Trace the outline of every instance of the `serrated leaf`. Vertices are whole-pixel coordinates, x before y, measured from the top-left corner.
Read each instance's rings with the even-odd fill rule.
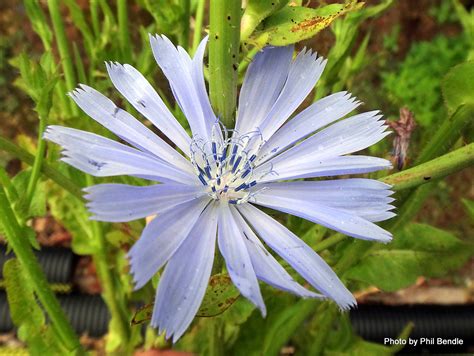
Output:
[[[350,1],[345,4],[332,4],[315,9],[299,6],[285,6],[282,10],[278,11],[264,21],[264,29],[257,34],[257,43],[263,44],[265,43],[273,45],[282,46],[292,44],[312,37],[320,31],[328,26],[339,17],[351,11],[359,9],[363,4],[356,1]]]
[[[385,248],[372,251],[362,261],[347,272],[347,277],[374,285],[379,288],[386,291],[395,291],[413,284],[419,276],[434,277],[440,277],[453,270],[462,266],[465,262],[474,252],[473,248],[459,240],[451,233],[423,224],[411,224],[394,238],[394,242]]]
[[[442,81],[442,91],[445,103],[450,113],[454,112],[459,106],[467,104],[474,105],[474,61],[468,61],[460,64],[451,69]]]
[[[46,203],[45,182],[38,181],[36,188],[29,207],[28,211],[26,211],[24,196],[20,196],[20,201],[14,202],[15,206],[15,211],[23,217],[44,216],[46,213]],[[17,192],[20,194],[24,194],[27,190],[28,183],[31,175],[31,169],[27,169],[18,173],[15,177],[12,178],[12,184]]]
[[[225,312],[239,297],[239,293],[233,284],[229,276],[224,274],[216,274],[210,278],[207,290],[200,308],[195,316],[202,317],[211,317],[219,315]],[[154,303],[150,303],[137,310],[131,321],[132,325],[137,325],[150,320],[152,315]]]
[[[31,355],[59,355],[65,352],[55,338],[54,334],[48,325],[45,324],[45,318],[43,312],[37,303],[31,284],[24,272],[20,263],[15,259],[11,259],[4,263],[3,272],[5,282],[10,313],[13,323],[19,327],[18,334],[20,339],[24,341],[28,344]]]
[[[71,246],[73,251],[77,254],[82,255],[91,255],[96,253],[98,249],[97,243],[93,238],[92,229],[84,203],[72,196],[67,192],[52,184],[48,184],[48,202],[52,215],[72,234],[72,242]]]

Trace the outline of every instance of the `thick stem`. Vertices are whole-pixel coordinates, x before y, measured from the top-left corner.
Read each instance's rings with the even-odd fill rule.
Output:
[[[77,186],[74,182],[64,175],[45,162],[43,162],[41,166],[41,170],[45,176],[52,180],[80,200],[84,200],[82,192],[81,187]],[[15,157],[19,159],[23,162],[29,165],[34,165],[35,157],[25,150],[19,147],[5,138],[0,137],[0,150],[7,152]]]
[[[240,19],[241,2],[237,0],[210,0],[210,27],[209,50],[209,82],[211,103],[224,125],[229,128],[234,127],[233,118],[236,105],[238,57],[239,53]]]
[[[35,292],[43,307],[46,311],[51,321],[56,334],[60,337],[65,347],[71,351],[74,351],[82,354],[83,352],[78,338],[74,332],[58,302],[50,288],[46,279],[27,239],[23,235],[22,227],[18,223],[14,213],[11,208],[10,203],[5,193],[3,186],[0,186],[0,225],[2,225],[9,244],[25,271],[33,286]]]
[[[418,186],[444,177],[474,164],[474,142],[468,145],[442,156],[404,171],[399,172],[383,178],[380,180],[393,186],[392,189],[397,191]]]

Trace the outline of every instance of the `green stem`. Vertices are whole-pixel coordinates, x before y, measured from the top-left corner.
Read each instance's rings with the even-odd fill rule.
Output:
[[[341,241],[345,240],[348,236],[338,233],[336,233],[324,240],[314,246],[314,250],[317,252],[320,252],[327,249],[340,242]]]
[[[130,44],[130,37],[128,23],[128,17],[127,0],[117,0],[117,11],[119,34],[119,43],[122,55],[122,59],[127,62],[130,62],[131,58],[132,50]]]
[[[442,156],[404,171],[399,172],[385,177],[381,179],[382,182],[393,185],[392,190],[400,190],[415,187],[434,180],[442,178],[470,166],[474,164],[474,142],[468,145]]]
[[[238,67],[238,73],[241,74],[242,74],[251,62],[255,56],[262,48],[259,46],[255,46],[249,51],[247,53],[244,58],[240,63]]]
[[[22,227],[18,223],[14,213],[10,207],[10,203],[5,193],[3,186],[0,186],[0,223],[3,227],[6,236],[10,245],[33,285],[35,292],[43,307],[46,311],[51,321],[56,334],[60,337],[65,346],[68,350],[83,353],[79,340],[74,332],[58,302],[50,288],[38,262],[27,239],[25,239]]]
[[[183,11],[181,22],[182,22],[182,30],[179,36],[178,40],[180,45],[186,50],[188,49],[189,43],[190,16],[190,12],[191,8],[190,0],[179,0],[179,5],[180,7]]]
[[[211,102],[215,110],[225,126],[229,128],[233,128],[233,117],[235,112],[237,89],[237,76],[239,49],[240,19],[241,1],[235,0],[210,0],[210,28],[209,51],[209,85]]]
[[[84,200],[81,188],[64,175],[45,162],[43,162],[41,166],[41,172],[47,177],[52,180],[80,200]],[[9,153],[23,162],[29,165],[34,165],[35,157],[23,149],[6,139],[0,136],[0,150],[2,150]]]
[[[192,52],[194,54],[198,47],[201,40],[202,28],[204,13],[206,0],[198,0],[196,11],[193,37]]]
[[[429,144],[426,145],[419,156],[414,163],[416,165],[426,162],[447,152],[457,141],[463,131],[464,127],[473,121],[474,117],[474,105],[470,104],[466,104],[459,107],[448,119],[443,121],[443,123],[434,136],[429,140]]]
[[[126,349],[130,348],[129,342],[131,334],[129,326],[129,319],[128,319],[125,306],[120,301],[121,296],[117,291],[113,273],[108,262],[109,258],[108,253],[107,243],[101,224],[97,221],[91,220],[93,239],[97,244],[97,252],[93,257],[101,284],[103,292],[102,293],[105,301],[111,313],[112,317],[118,320],[117,326],[119,337]],[[94,184],[93,178],[87,174],[86,179],[88,187],[89,186]]]
[[[76,83],[73,66],[72,58],[69,49],[68,44],[68,40],[66,35],[62,18],[59,7],[59,0],[48,0],[48,6],[58,49],[64,73],[66,85],[66,90],[70,91],[74,89]],[[76,115],[78,114],[78,110],[76,106],[71,103],[70,107],[73,114]],[[63,93],[64,96],[66,93]]]
[[[11,182],[9,177],[5,169],[1,166],[0,167],[0,185],[4,187],[9,200],[14,202],[18,201],[19,197],[17,191]]]
[[[99,14],[99,5],[98,0],[91,0],[90,3],[90,9],[92,26],[94,33],[95,38],[98,38],[100,35]]]
[[[47,121],[47,115],[40,115],[39,119],[38,136],[38,146],[33,165],[31,175],[28,182],[26,194],[26,211],[28,211],[35,192],[38,181],[40,176],[42,164],[44,160],[45,153],[46,147],[46,143],[43,138],[43,134],[46,127]]]

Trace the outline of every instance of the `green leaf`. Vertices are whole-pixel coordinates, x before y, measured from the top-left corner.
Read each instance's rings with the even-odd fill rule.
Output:
[[[236,289],[229,276],[225,274],[216,274],[210,278],[207,290],[200,308],[197,313],[197,316],[204,317],[210,317],[219,315],[226,311],[237,299],[240,295],[238,290]]]
[[[209,284],[200,308],[195,316],[202,317],[213,317],[224,313],[229,307],[233,305],[238,298],[240,294],[233,284],[229,276],[225,274],[217,274],[210,277]],[[137,310],[131,322],[134,326],[145,322],[151,319],[154,303],[150,303]]]
[[[60,345],[54,337],[53,332],[49,326],[45,324],[45,317],[42,310],[36,301],[32,285],[26,276],[20,263],[15,259],[10,259],[4,264],[3,271],[5,282],[10,313],[13,323],[19,327],[18,334],[19,338],[28,344],[31,355],[56,355],[65,354],[66,350],[62,349]]]
[[[90,222],[88,213],[82,201],[71,196],[71,194],[52,184],[47,184],[48,194],[48,202],[52,215],[72,234],[72,249],[76,254],[83,255],[92,255],[98,252],[98,243],[93,238],[92,227]]]
[[[473,247],[459,240],[452,234],[428,225],[420,224],[411,224],[395,237],[393,242],[383,249],[376,249],[369,253],[362,261],[347,272],[346,277],[368,283],[386,291],[395,291],[413,284],[419,276],[434,277],[439,277],[454,269],[461,267],[474,251]]]
[[[37,188],[33,196],[28,212],[26,211],[24,206],[25,202],[24,197],[20,197],[19,201],[15,201],[15,210],[21,217],[25,217],[42,216],[46,215],[46,201],[45,182],[38,182]],[[27,169],[18,173],[12,180],[12,184],[16,191],[20,193],[25,193],[27,190],[28,181],[29,181],[31,173],[31,169]]]
[[[320,31],[328,26],[339,17],[351,11],[359,9],[363,4],[355,0],[351,0],[345,4],[332,4],[315,9],[299,6],[287,6],[275,13],[264,21],[264,27],[262,31],[257,34],[258,36],[256,40],[260,45],[267,44],[282,46],[298,42],[312,37]]]
[[[468,61],[460,64],[451,69],[443,79],[442,84],[442,91],[445,103],[450,113],[454,112],[459,106],[467,104],[474,104],[474,61]]]
[[[28,17],[30,21],[35,32],[38,34],[42,41],[45,49],[50,49],[53,36],[43,11],[39,2],[35,0],[24,0],[24,6]]]
[[[244,13],[241,20],[241,41],[243,41],[249,37],[255,29],[262,21],[273,13],[279,10],[287,4],[290,0],[248,0]]]

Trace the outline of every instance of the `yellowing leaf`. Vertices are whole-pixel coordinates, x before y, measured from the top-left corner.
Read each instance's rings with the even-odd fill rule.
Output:
[[[269,44],[279,46],[289,45],[312,37],[317,33],[330,25],[334,20],[348,12],[362,8],[363,4],[356,1],[350,1],[345,4],[333,4],[315,9],[299,6],[287,6],[266,19],[264,23],[264,29],[258,35],[256,42],[260,45]]]

